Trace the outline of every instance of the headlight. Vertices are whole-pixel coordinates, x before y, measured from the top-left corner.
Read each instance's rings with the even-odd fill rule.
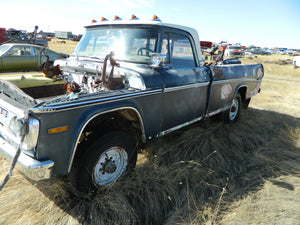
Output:
[[[35,148],[37,143],[39,131],[39,121],[33,118],[29,118],[28,125],[28,132],[25,137],[23,142],[22,149],[27,150],[29,150]]]
[[[15,116],[13,117],[12,118],[9,123],[9,128],[12,134],[17,138],[19,138],[26,133],[26,126],[25,121],[21,118],[19,118]]]
[[[9,127],[10,133],[13,135],[10,135],[10,139],[17,145],[19,145],[21,140],[21,136],[25,135],[22,146],[23,151],[24,150],[31,150],[36,147],[39,131],[39,121],[33,118],[29,118],[27,123],[21,118],[19,118],[15,116],[10,120]]]

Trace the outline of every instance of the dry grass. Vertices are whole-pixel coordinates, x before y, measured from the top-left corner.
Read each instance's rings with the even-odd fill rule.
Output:
[[[300,181],[300,140],[299,93],[298,89],[300,76],[289,64],[275,70],[279,73],[272,73],[272,67],[278,65],[265,63],[266,76],[263,82],[262,93],[255,97],[239,122],[232,125],[226,124],[218,119],[213,118],[194,125],[169,135],[152,143],[142,155],[137,167],[132,176],[112,187],[101,190],[94,199],[81,199],[73,196],[70,192],[69,184],[62,179],[54,179],[35,184],[28,181],[15,169],[13,176],[0,194],[0,224],[136,224],[165,224],[169,225],[178,224],[275,224],[297,224],[300,220],[298,210],[300,206],[299,197]],[[1,159],[0,180],[8,169],[8,164]],[[282,70],[288,75],[281,75]]]
[[[78,43],[78,42],[73,41],[69,40],[62,40],[55,38],[52,39],[52,40],[48,42],[48,45],[49,49],[53,50],[57,52],[61,52],[65,53],[69,55],[73,55],[72,54],[75,48]],[[58,43],[61,42],[63,41],[66,43]]]

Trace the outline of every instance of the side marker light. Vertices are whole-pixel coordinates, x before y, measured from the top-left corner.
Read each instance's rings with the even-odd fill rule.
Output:
[[[68,130],[68,126],[59,126],[61,127],[57,127],[49,129],[48,130],[48,134],[51,134],[63,132]]]

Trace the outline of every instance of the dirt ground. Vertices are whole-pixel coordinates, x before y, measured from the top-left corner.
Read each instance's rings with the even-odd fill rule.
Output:
[[[209,119],[169,135],[153,143],[144,151],[140,155],[137,167],[132,177],[109,188],[101,190],[94,199],[83,199],[75,197],[70,193],[70,184],[63,179],[55,179],[36,183],[28,181],[16,170],[4,189],[0,193],[0,224],[148,224],[165,224],[169,225],[180,224],[290,224],[295,225],[300,224],[300,113],[300,69],[293,69],[291,64],[283,65],[275,64],[280,60],[292,57],[286,56],[260,56],[252,59],[242,59],[243,63],[263,62],[265,70],[261,93],[252,99],[248,110],[244,112],[237,124],[227,124],[218,118]],[[10,164],[0,158],[0,181],[4,177]],[[73,42],[68,49],[63,43],[55,46],[54,50],[69,53],[74,46]]]
[[[222,217],[219,224],[300,224],[300,216],[299,212],[300,206],[300,175],[299,164],[300,138],[299,134],[300,124],[300,69],[293,69],[291,64],[285,65],[280,65],[267,63],[263,63],[265,67],[265,75],[262,86],[262,91],[260,95],[252,99],[251,104],[251,108],[266,111],[280,113],[283,117],[282,121],[274,121],[274,123],[284,122],[284,116],[290,116],[294,117],[296,123],[294,128],[297,133],[292,140],[296,153],[294,157],[296,165],[294,165],[296,170],[291,174],[288,168],[283,175],[267,178],[265,180],[262,187],[256,192],[250,194],[232,204],[227,212]],[[291,57],[285,56],[276,56],[271,59],[277,62],[278,58],[287,60]],[[284,156],[287,146],[282,143],[280,149]],[[269,57],[261,57],[254,61],[267,61]],[[291,163],[290,168],[293,168],[293,162],[287,160],[285,163]],[[288,125],[287,130],[291,129]],[[279,163],[282,159],[278,158]],[[249,60],[244,61],[249,63]]]

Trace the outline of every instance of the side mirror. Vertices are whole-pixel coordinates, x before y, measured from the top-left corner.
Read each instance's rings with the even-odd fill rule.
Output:
[[[163,65],[164,65],[164,63],[166,59],[166,55],[165,55],[158,53],[154,53],[151,55],[152,65],[151,63],[150,67],[157,68]]]

